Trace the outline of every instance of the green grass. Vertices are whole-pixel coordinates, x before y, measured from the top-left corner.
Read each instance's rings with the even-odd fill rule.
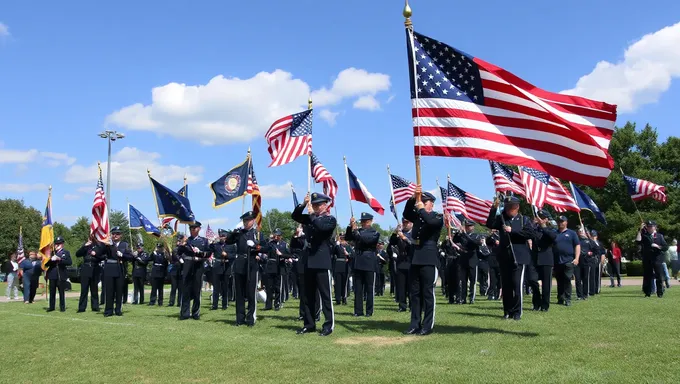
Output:
[[[234,382],[245,383],[281,382],[324,383],[475,382],[484,383],[517,382],[604,383],[641,382],[674,383],[680,369],[680,341],[677,330],[680,311],[679,287],[670,290],[663,299],[644,298],[638,287],[616,288],[603,288],[602,294],[586,302],[575,302],[571,308],[553,305],[548,313],[525,312],[521,322],[502,320],[500,302],[479,301],[474,305],[447,305],[438,293],[435,334],[425,337],[400,335],[408,327],[409,314],[395,312],[396,305],[388,296],[377,298],[375,315],[371,318],[353,318],[351,305],[336,307],[336,329],[332,336],[324,338],[313,335],[297,336],[297,300],[290,300],[280,312],[258,311],[258,322],[254,328],[232,327],[235,318],[233,306],[225,311],[208,311],[205,292],[201,320],[178,321],[176,308],[125,305],[123,317],[106,318],[93,312],[76,314],[76,299],[68,299],[66,313],[44,313],[45,301],[29,305],[17,302],[0,304],[0,326],[3,331],[4,352],[0,357],[1,381],[65,383],[95,382],[148,383]],[[531,301],[525,297],[525,310]]]

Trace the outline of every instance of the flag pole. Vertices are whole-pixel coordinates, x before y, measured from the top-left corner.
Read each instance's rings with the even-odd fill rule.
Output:
[[[394,194],[394,190],[392,180],[390,168],[389,163],[387,166],[388,179],[391,193],[392,204],[394,208],[394,213],[396,217],[394,218],[397,220],[397,224],[399,224],[398,213],[397,215],[396,204]]]
[[[346,160],[346,156],[343,156],[343,158],[345,169],[346,179],[348,191],[349,203],[350,209],[350,213],[352,218],[354,217],[352,205],[351,190],[350,185],[348,168]]]
[[[184,189],[184,196],[185,198],[186,196],[188,201],[187,193],[187,188],[186,190],[187,182],[187,174],[185,173],[183,181],[184,181],[183,187]],[[188,232],[188,228],[186,223],[184,224],[185,230],[185,234],[189,233]]]
[[[404,24],[408,37],[411,48],[409,54],[409,55],[414,56],[413,47],[413,27],[411,19],[412,11],[408,3],[408,0],[405,0],[405,5],[402,13],[405,19]],[[416,142],[419,150],[415,156],[416,180],[416,184],[422,187],[421,172],[420,162],[421,154],[421,147],[419,142]],[[420,139],[420,133],[418,101],[417,84],[416,85],[415,100],[416,120],[415,122],[417,126],[417,135],[416,139]],[[421,201],[421,193],[416,193],[415,195],[417,203]],[[415,66],[415,60],[412,56],[409,61]],[[415,68],[410,68],[409,71],[415,71]],[[414,75],[413,82],[417,81]]]
[[[52,187],[50,184],[48,191],[48,206],[49,212],[48,212],[50,217],[52,216],[51,203],[51,197]],[[48,295],[48,286],[49,282],[47,277],[47,273],[45,271],[44,276],[45,282],[44,286],[45,288],[44,295],[47,301]],[[54,242],[53,227],[49,229],[52,233],[52,242],[49,246],[51,251],[50,250],[50,255],[54,255]],[[45,261],[43,261],[42,263],[43,267],[45,265]],[[42,269],[46,271],[46,268]],[[101,168],[100,171],[101,173]]]
[[[629,195],[632,201],[636,211],[638,214],[642,222],[644,223],[644,220],[639,210],[635,201],[629,192]],[[626,183],[625,179],[625,175],[621,167],[619,167],[620,172],[624,178],[624,183]]]
[[[311,170],[311,147],[309,152],[308,150],[307,156],[308,154],[308,164],[307,168],[308,172],[308,194],[311,193],[311,185],[312,185],[311,181],[312,177]],[[312,101],[311,94],[308,99],[308,110],[312,110]]]
[[[251,173],[251,149],[249,146],[247,154],[248,168],[248,177],[250,177]],[[242,216],[245,212],[245,194],[247,194],[247,184],[246,185],[246,191],[243,197],[242,206]],[[246,184],[247,182],[248,184],[248,180],[246,180]]]
[[[133,240],[131,230],[131,222],[130,209],[130,205],[128,197],[126,195],[126,200],[128,207],[128,221],[129,237],[130,245],[133,246]]]

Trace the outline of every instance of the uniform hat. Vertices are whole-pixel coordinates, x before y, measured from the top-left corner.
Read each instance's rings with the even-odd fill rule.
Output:
[[[120,228],[121,227],[116,226],[111,229],[111,234],[121,234],[122,232]]]
[[[657,225],[655,221],[651,220],[648,220],[646,223],[647,226],[655,226]]]
[[[373,220],[373,218],[374,218],[372,214],[364,212],[362,212],[361,215],[361,221]]]
[[[422,192],[421,199],[421,200],[423,203],[427,201],[436,201],[436,199],[434,195],[432,193],[428,192]]]
[[[567,217],[563,215],[562,215],[558,217],[557,217],[556,221],[559,222],[563,222],[568,221]]]
[[[594,237],[598,236],[598,234],[596,230],[591,230],[590,233],[590,235]]]
[[[316,192],[311,194],[311,198],[310,200],[312,204],[315,204],[326,203],[332,200],[330,197],[322,193],[316,193]]]
[[[178,233],[176,237],[177,237],[177,240],[181,240],[185,238],[185,235],[182,233]]]
[[[464,225],[467,226],[474,226],[475,224],[474,222],[468,219],[465,219],[464,221]]]
[[[544,219],[552,219],[551,213],[544,209],[540,209],[537,214],[539,218]]]
[[[252,211],[249,211],[240,216],[240,220],[244,221],[251,220],[255,219],[255,215],[254,214]]]
[[[273,231],[273,235],[276,236],[280,236],[282,235],[282,231],[278,228],[277,228]]]
[[[157,249],[158,248],[162,248],[163,247],[163,243],[159,242],[156,244]]]
[[[54,244],[63,244],[65,241],[63,237],[61,236],[57,236],[55,240],[54,239]]]
[[[506,205],[507,204],[520,204],[520,199],[514,196],[507,196],[504,201]]]
[[[138,241],[137,243],[136,241],[136,246],[139,247],[143,247],[144,244],[143,241]]]
[[[228,233],[229,232],[223,229],[218,229],[218,235],[219,237],[223,237],[227,236]]]
[[[189,228],[201,227],[202,225],[200,221],[196,221],[193,223],[189,224]]]
[[[406,223],[410,222],[407,218],[403,217],[402,216],[402,220],[401,218],[402,223]]]

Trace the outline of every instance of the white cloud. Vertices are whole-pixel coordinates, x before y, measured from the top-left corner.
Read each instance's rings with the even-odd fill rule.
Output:
[[[230,221],[229,220],[228,218],[212,218],[210,219],[199,219],[204,227],[205,228],[207,229],[207,225],[210,224],[212,230],[213,229],[217,234],[217,230],[218,228],[216,226],[222,225]]]
[[[580,78],[573,89],[565,90],[560,93],[578,95],[618,105],[618,111],[622,113],[633,112],[643,105],[656,102],[662,93],[669,89],[672,79],[680,76],[680,22],[655,32],[645,35],[638,41],[632,44],[624,51],[624,59],[615,64],[603,60],[597,64],[591,73]]]
[[[45,152],[40,152],[40,156],[45,159],[48,166],[54,167],[62,165],[71,165],[75,163],[76,159],[67,155],[67,154],[63,153]]]
[[[80,195],[76,194],[72,194],[66,193],[68,194],[64,194],[63,199],[69,201],[78,200],[82,197]]]
[[[29,167],[24,163],[20,163],[19,165],[18,163],[15,169],[15,175],[20,176],[21,176],[27,173],[29,169]]]
[[[339,112],[334,112],[330,110],[326,109],[323,109],[319,112],[318,117],[326,121],[330,126],[334,126],[336,123],[336,119],[339,114]]]
[[[149,169],[153,178],[164,184],[176,181],[182,181],[186,173],[188,183],[194,183],[200,181],[204,170],[202,166],[190,166],[166,165],[159,163],[160,154],[153,152],[146,152],[133,147],[125,147],[112,156],[111,168],[112,180],[112,188],[128,190],[142,189],[149,186],[147,171]],[[93,193],[98,176],[97,163],[86,166],[76,164],[70,167],[65,173],[64,180],[69,183],[92,183],[92,186],[85,186],[78,188],[78,192]],[[101,164],[104,180],[106,180],[107,163],[105,162]]]
[[[192,85],[172,83],[153,88],[151,104],[146,105],[139,103],[127,106],[107,116],[106,123],[133,130],[149,131],[182,139],[195,140],[204,145],[211,145],[250,141],[262,137],[272,122],[286,115],[305,109],[311,88],[307,83],[288,72],[278,69],[272,72],[261,72],[248,79],[228,78],[220,75],[213,78],[205,85]],[[373,96],[380,92],[387,91],[391,86],[389,76],[381,73],[370,73],[362,69],[350,68],[340,71],[331,88],[323,88],[311,93],[315,108],[337,104],[345,99],[369,95]],[[321,111],[320,115],[322,119],[332,122],[337,114]]]
[[[367,110],[371,111],[380,110],[380,104],[374,96],[370,95],[364,95],[359,98],[354,102],[353,107],[359,109]]]
[[[10,36],[9,27],[5,24],[1,22],[0,23],[0,37],[6,37]]]
[[[25,150],[0,149],[0,164],[23,164],[36,162],[50,167],[55,167],[63,165],[72,165],[76,160],[75,158],[71,157],[64,153],[48,152],[41,152],[35,149]]]
[[[8,183],[0,184],[0,192],[18,193],[22,193],[41,190],[47,191],[49,187],[45,184],[40,183],[30,184]]]
[[[271,184],[267,185],[260,185],[260,189],[263,199],[276,199],[283,198],[291,196],[291,189],[290,187],[291,183],[289,180],[287,183],[280,185]]]
[[[75,223],[79,218],[79,216],[58,216],[54,218],[56,222],[59,222],[66,225],[70,225]]]

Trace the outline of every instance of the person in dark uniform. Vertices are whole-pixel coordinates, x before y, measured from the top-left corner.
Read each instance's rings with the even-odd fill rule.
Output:
[[[281,239],[282,235],[281,230],[277,228],[273,233],[273,237],[269,244],[269,251],[266,256],[265,273],[266,284],[265,282],[267,298],[264,310],[271,310],[273,303],[274,310],[278,311],[281,307],[281,299],[283,282],[282,281],[282,272],[285,271],[285,261],[291,257],[287,243]]]
[[[348,241],[353,241],[355,245],[355,252],[351,256],[353,260],[353,267],[355,287],[354,316],[364,316],[364,308],[363,301],[365,296],[367,298],[365,315],[369,317],[373,315],[374,307],[375,285],[375,280],[377,264],[377,250],[380,234],[372,227],[373,221],[373,216],[365,212],[361,214],[361,228],[358,228],[357,224],[354,218],[350,218],[350,224],[347,228],[345,238]]]
[[[458,298],[459,304],[473,304],[476,296],[476,286],[478,266],[478,252],[482,242],[482,236],[474,232],[475,223],[465,218],[464,223],[464,230],[457,233],[453,238],[453,242],[460,245],[460,256],[458,261],[460,282],[460,294]],[[468,294],[468,287],[469,289],[469,297]]]
[[[299,300],[299,315],[298,320],[304,320],[304,310],[306,299],[304,292],[304,272],[306,264],[306,242],[303,230],[302,225],[298,225],[290,241],[290,245],[293,261],[293,271],[295,279],[295,285],[297,288],[297,292]],[[295,295],[295,288],[294,290],[294,297]]]
[[[313,193],[311,196],[307,195],[302,203],[295,208],[291,216],[293,220],[303,225],[303,229],[306,239],[306,268],[304,274],[304,284],[306,300],[304,310],[304,327],[298,330],[296,334],[303,334],[314,332],[316,328],[316,315],[314,305],[317,296],[320,296],[320,305],[323,311],[325,321],[320,336],[329,336],[334,330],[334,312],[331,294],[331,277],[333,244],[330,240],[337,225],[337,219],[328,213],[328,205],[331,199],[322,193]],[[313,212],[310,214],[303,214],[304,209],[311,202]]]
[[[487,291],[487,300],[497,300],[500,298],[501,284],[501,279],[500,268],[497,257],[499,249],[500,239],[498,231],[492,229],[491,234],[487,239],[486,243],[489,248],[490,252],[488,259],[489,269],[489,288]]]
[[[581,246],[577,233],[568,228],[568,221],[566,216],[561,216],[557,218],[557,232],[553,248],[555,267],[555,276],[557,284],[557,305],[571,306],[572,286],[571,280],[580,262]]]
[[[125,278],[125,273],[123,270],[123,260],[133,260],[132,255],[127,248],[127,243],[119,243],[117,247],[114,241],[112,244],[104,243],[99,243],[95,249],[95,257],[104,263],[103,270],[103,287],[105,295],[105,305],[104,316],[107,317],[114,315],[114,300],[115,302],[115,316],[122,316],[122,305],[123,287],[126,283]],[[116,230],[116,226],[112,231]]]
[[[178,248],[178,253],[183,261],[182,276],[182,300],[179,319],[184,320],[191,318],[198,321],[200,318],[200,311],[201,291],[203,278],[204,266],[205,261],[210,255],[210,247],[207,239],[199,235],[201,228],[201,223],[197,221],[189,225],[190,236],[182,241]]]
[[[668,249],[668,246],[663,235],[658,233],[656,223],[650,220],[643,224],[638,232],[635,240],[641,247],[641,253],[643,264],[643,290],[646,297],[650,297],[652,293],[652,285],[655,280],[656,286],[656,293],[659,298],[663,297],[665,288],[664,285],[664,276],[662,263],[665,261],[665,253]]]
[[[226,239],[226,244],[236,244],[236,254],[233,263],[233,268],[235,287],[236,315],[236,326],[246,325],[252,327],[256,321],[256,295],[259,272],[260,253],[265,253],[269,252],[270,248],[264,237],[257,229],[253,212],[249,211],[244,214],[240,217],[243,223],[243,228],[228,233]],[[245,303],[246,299],[248,302],[248,309],[246,314]]]
[[[519,199],[513,196],[508,196],[504,202],[503,212],[494,212],[500,203],[499,197],[495,200],[487,221],[487,228],[500,231],[500,242],[497,256],[501,272],[501,278],[504,314],[505,319],[521,320],[522,308],[524,277],[526,265],[531,264],[531,253],[528,243],[534,236],[534,230],[530,220],[519,213]]]
[[[386,284],[385,273],[385,269],[388,262],[388,258],[387,253],[385,249],[385,243],[382,239],[378,244],[376,252],[377,260],[376,278],[375,287],[375,296],[383,296],[384,294]]]
[[[350,258],[350,251],[345,240],[344,235],[340,235],[335,249],[333,263],[334,261],[333,276],[334,286],[335,302],[337,305],[346,304],[347,287],[348,279],[348,265]]]
[[[402,222],[397,228],[390,238],[389,243],[396,249],[396,268],[395,281],[391,282],[395,287],[395,298],[398,305],[398,312],[406,312],[408,308],[407,303],[409,283],[408,277],[414,246],[412,235],[413,224],[405,218],[402,218]]]
[[[410,288],[411,316],[410,326],[404,333],[411,335],[416,334],[427,335],[432,334],[435,320],[435,285],[438,278],[437,271],[439,260],[438,240],[444,225],[443,215],[434,211],[435,196],[428,192],[422,192],[422,188],[419,184],[416,188],[414,197],[410,198],[405,205],[403,217],[413,223],[413,235],[414,249],[409,272]],[[420,201],[416,201],[416,196],[421,196]]]
[[[388,239],[387,256],[389,257],[387,258],[388,262],[388,276],[390,284],[390,295],[394,297],[395,302],[398,302],[396,298],[396,263],[398,251],[394,245],[390,244]]]
[[[590,239],[588,238],[584,228],[580,227],[578,233],[580,245],[580,252],[579,263],[575,265],[574,273],[576,289],[577,300],[587,300],[590,292],[589,286],[591,265],[593,264],[592,259],[594,258],[593,253],[593,246]]]
[[[481,243],[478,252],[478,257],[477,280],[479,283],[479,291],[481,296],[487,296],[489,287],[489,272],[490,268],[488,262],[491,252],[486,242],[486,236],[479,234],[478,235]]]
[[[589,290],[590,296],[599,294],[601,289],[601,284],[602,266],[605,260],[606,250],[603,245],[599,242],[597,230],[590,230],[590,239],[593,246],[593,255],[591,267],[589,286],[590,292]]]
[[[78,308],[78,313],[86,312],[87,306],[87,297],[89,291],[92,311],[100,312],[99,303],[98,285],[100,277],[100,270],[99,261],[95,257],[96,253],[95,249],[97,245],[91,238],[80,247],[76,253],[76,257],[83,257],[83,262],[80,267],[80,279],[81,289]]]
[[[552,278],[552,269],[554,261],[554,257],[553,246],[557,237],[557,233],[555,229],[548,225],[552,215],[546,210],[540,210],[535,220],[536,226],[536,233],[535,238],[532,243],[532,262],[528,268],[528,281],[533,293],[532,300],[534,311],[540,311],[547,312],[549,309]],[[539,289],[539,280],[541,284]]]
[[[178,234],[177,237],[176,245],[172,252],[171,261],[168,269],[168,273],[170,277],[171,285],[169,300],[169,307],[173,307],[175,304],[175,300],[177,297],[177,307],[181,307],[182,297],[182,285],[181,281],[182,261],[183,261],[178,253],[178,248],[184,239],[184,234]]]
[[[72,263],[70,252],[64,249],[63,250],[64,238],[58,235],[54,241],[55,252],[46,264],[47,268],[46,275],[49,282],[49,306],[47,312],[50,312],[55,310],[56,293],[59,292],[59,305],[61,313],[65,311],[65,284],[68,277],[67,269]]]
[[[214,260],[212,269],[213,285],[212,303],[211,310],[217,310],[219,305],[219,300],[222,296],[222,310],[228,308],[230,286],[229,281],[229,272],[234,255],[229,252],[230,247],[226,244],[226,240],[228,233],[226,230],[218,229],[219,241],[212,244],[212,252]]]
[[[460,254],[461,246],[453,242],[454,233],[450,232],[440,246],[440,253],[443,253],[444,272],[445,277],[442,281],[442,285],[446,285],[446,296],[449,304],[461,304],[463,300],[459,300],[461,282],[459,276],[459,269],[458,262],[460,258]]]
[[[155,249],[148,259],[152,263],[151,276],[151,291],[149,303],[149,306],[154,306],[157,302],[158,306],[163,306],[164,285],[170,257],[168,253],[164,248],[164,243],[158,242]]]
[[[138,242],[136,250],[132,252],[133,258],[132,264],[133,294],[133,299],[132,304],[144,304],[144,286],[146,282],[147,268],[150,258],[143,248],[143,242]]]
[[[30,282],[29,303],[33,303],[36,295],[39,284],[39,279],[43,272],[41,262],[43,256],[35,252],[35,258],[33,262],[34,267]]]
[[[133,260],[131,248],[128,243],[122,240],[122,230],[118,226],[111,228],[111,236],[113,245],[116,247],[117,252],[123,253],[125,257],[121,258],[123,278],[124,282],[122,288],[122,303],[125,304],[127,303],[128,290],[127,275],[127,271],[128,261]]]

